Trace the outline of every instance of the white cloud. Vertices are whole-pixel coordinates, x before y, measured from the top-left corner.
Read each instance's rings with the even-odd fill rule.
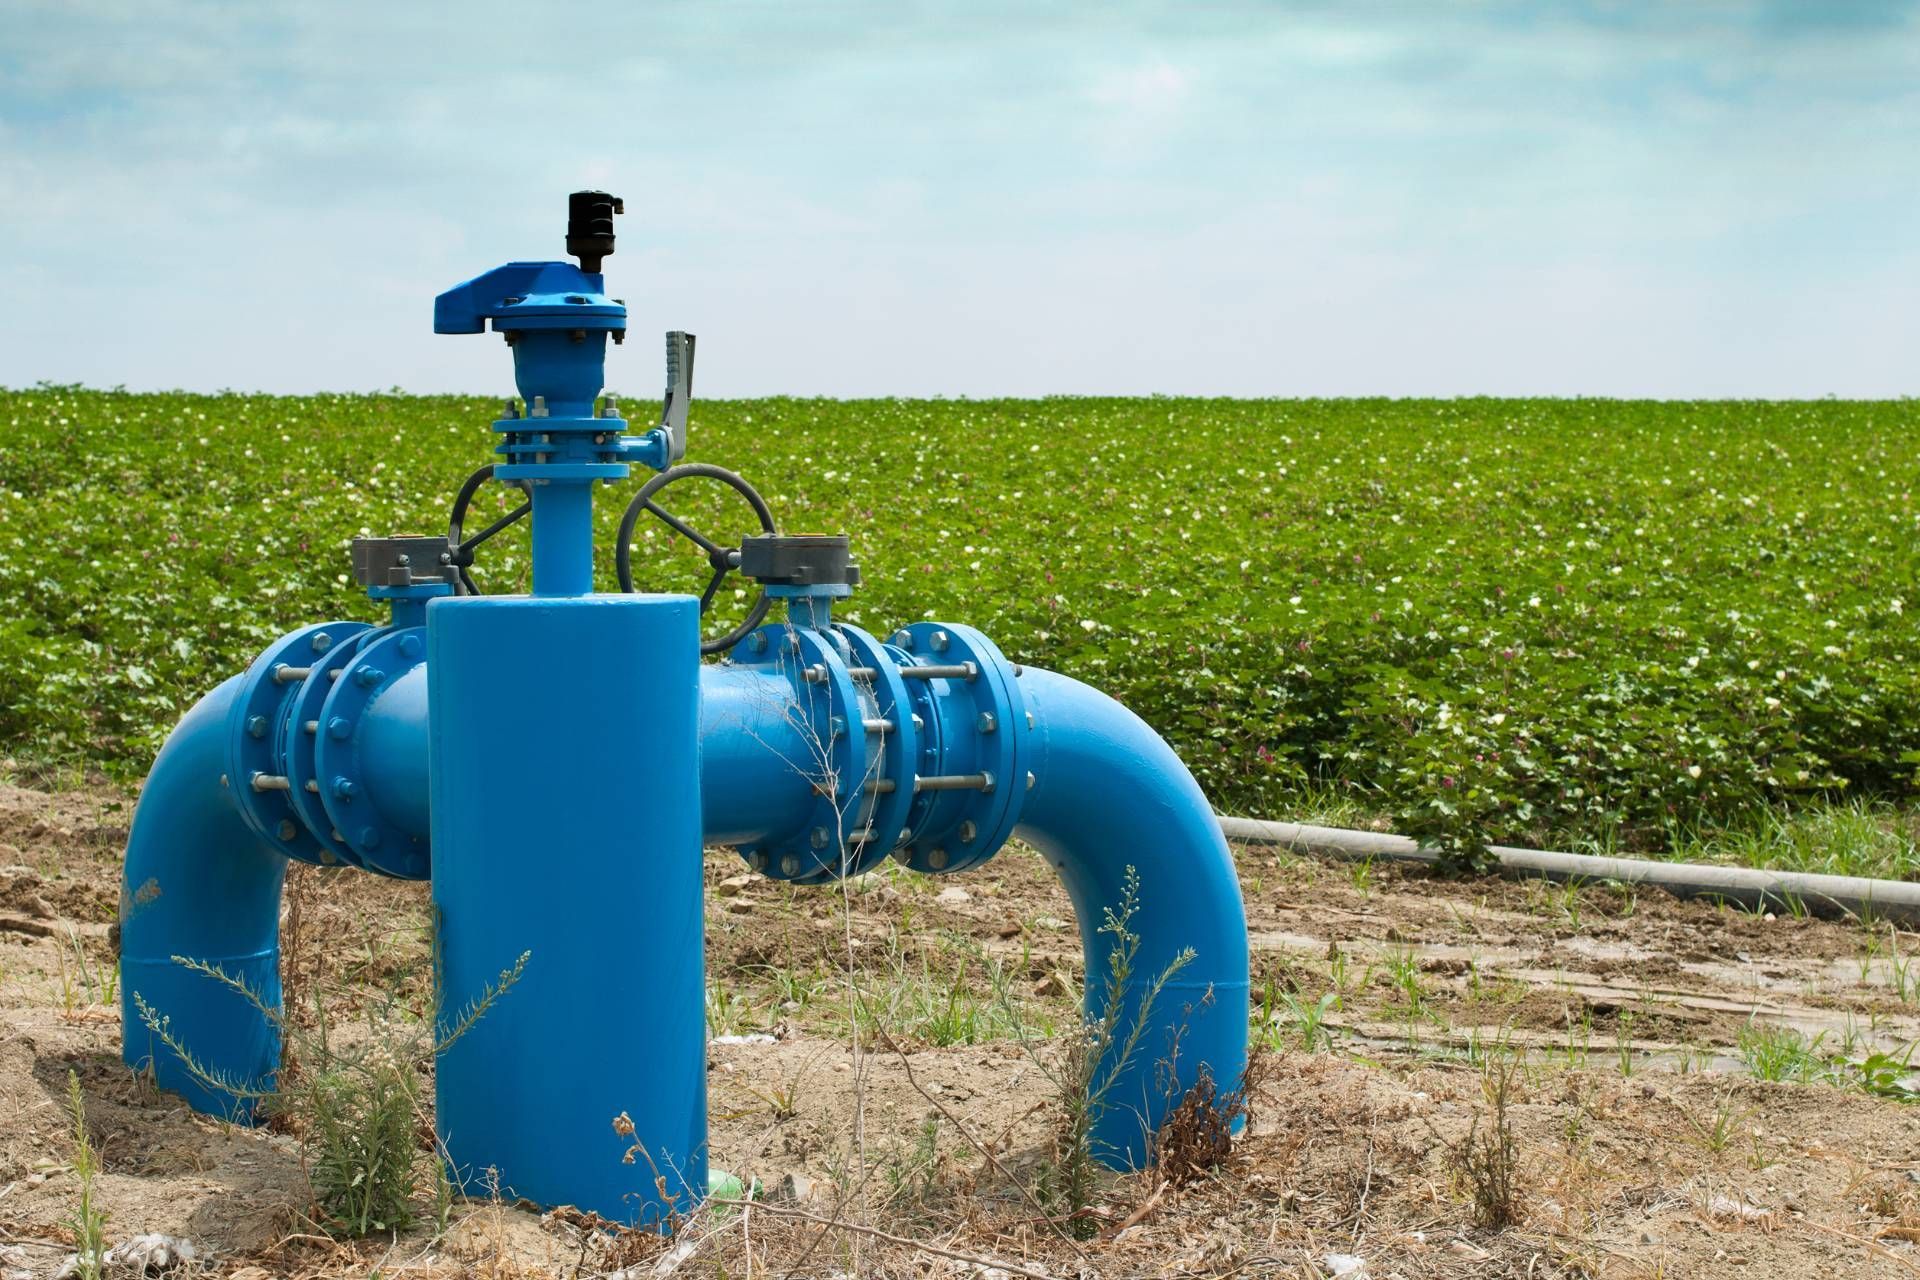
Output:
[[[1913,391],[1920,285],[1920,171],[1903,159],[1920,152],[1920,9],[1864,28],[1762,6],[1634,6],[1600,13],[1512,3],[1335,7],[1105,5],[1035,11],[1008,0],[961,8],[527,5],[521,0],[407,7],[361,0],[306,7],[14,0],[0,52],[0,270],[23,305],[0,312],[0,385],[54,379],[136,386],[494,388],[508,376],[499,344],[432,337],[425,322],[433,293],[506,259],[558,253],[564,192],[593,182],[628,198],[620,251],[608,266],[642,331],[684,324],[702,333],[702,391],[863,393],[1096,391],[1885,394]],[[615,360],[625,388],[653,386],[657,345],[630,343]],[[578,67],[535,55],[586,39],[605,55]]]
[[[1188,73],[1163,61],[1157,61],[1147,65],[1106,71],[1097,76],[1089,91],[1089,97],[1096,103],[1109,107],[1118,107],[1134,113],[1158,114],[1171,110],[1186,96],[1189,85]]]

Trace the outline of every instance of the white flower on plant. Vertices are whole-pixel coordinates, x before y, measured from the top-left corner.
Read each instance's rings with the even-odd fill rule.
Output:
[[[1082,629],[1088,632],[1093,632],[1098,628],[1099,623],[1092,619],[1083,619],[1080,623]]]
[[[1698,779],[1702,773],[1702,768],[1697,763],[1688,767],[1687,772],[1691,778]]]

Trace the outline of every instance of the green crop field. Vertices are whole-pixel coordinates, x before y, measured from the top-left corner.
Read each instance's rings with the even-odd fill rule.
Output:
[[[1715,826],[1834,795],[1908,798],[1920,749],[1918,402],[1288,401],[1052,399],[1039,401],[696,402],[691,456],[739,468],[768,495],[788,532],[850,531],[867,581],[842,616],[875,631],[926,616],[978,624],[1014,659],[1065,670],[1122,698],[1174,742],[1220,808],[1277,817],[1330,794],[1442,841],[1573,842],[1656,849],[1679,827]],[[464,398],[130,394],[47,387],[0,392],[0,746],[24,760],[85,760],[136,777],[189,701],[284,630],[313,619],[379,616],[346,577],[353,534],[438,531],[459,480],[488,456],[496,401]],[[685,589],[694,563],[653,536],[639,551],[643,585]],[[487,547],[475,574],[501,589],[525,581],[525,539]],[[747,527],[714,493],[673,493],[670,504],[731,537]],[[612,587],[612,531],[635,480],[605,491],[600,508],[602,586]]]

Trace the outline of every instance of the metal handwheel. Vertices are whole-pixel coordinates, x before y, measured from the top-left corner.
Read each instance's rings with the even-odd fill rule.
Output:
[[[686,463],[669,468],[652,477],[631,500],[623,516],[616,543],[616,564],[621,591],[629,593],[636,591],[631,568],[631,540],[642,511],[662,521],[675,534],[692,542],[705,556],[713,572],[700,597],[701,614],[709,613],[728,574],[737,571],[741,553],[737,546],[725,546],[704,535],[655,501],[655,496],[670,485],[690,478],[708,478],[720,481],[738,492],[751,507],[764,534],[778,533],[769,505],[744,477],[726,468],[704,463]],[[718,637],[701,640],[701,654],[726,653],[763,622],[771,603],[763,586],[742,623]]]
[[[494,477],[494,464],[486,464],[469,476],[458,491],[451,510],[448,537],[448,562],[455,568],[461,594],[476,595],[482,593],[468,571],[474,562],[474,551],[478,546],[529,514],[532,506],[531,498],[527,497],[509,513],[495,520],[470,538],[463,536],[464,526],[471,504],[481,488]],[[510,482],[525,495],[526,489],[523,482]]]

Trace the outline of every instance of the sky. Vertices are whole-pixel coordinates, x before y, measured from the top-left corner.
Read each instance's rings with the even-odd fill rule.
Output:
[[[431,334],[433,296],[506,260],[561,256],[567,192],[594,185],[625,198],[608,291],[628,300],[637,337],[610,357],[609,384],[630,396],[658,394],[663,329],[700,335],[696,396],[1149,394],[1878,397],[1920,394],[1920,3],[1159,3],[734,3],[467,3],[0,0],[0,386],[50,381],[149,389],[511,391],[510,361],[498,339]]]

